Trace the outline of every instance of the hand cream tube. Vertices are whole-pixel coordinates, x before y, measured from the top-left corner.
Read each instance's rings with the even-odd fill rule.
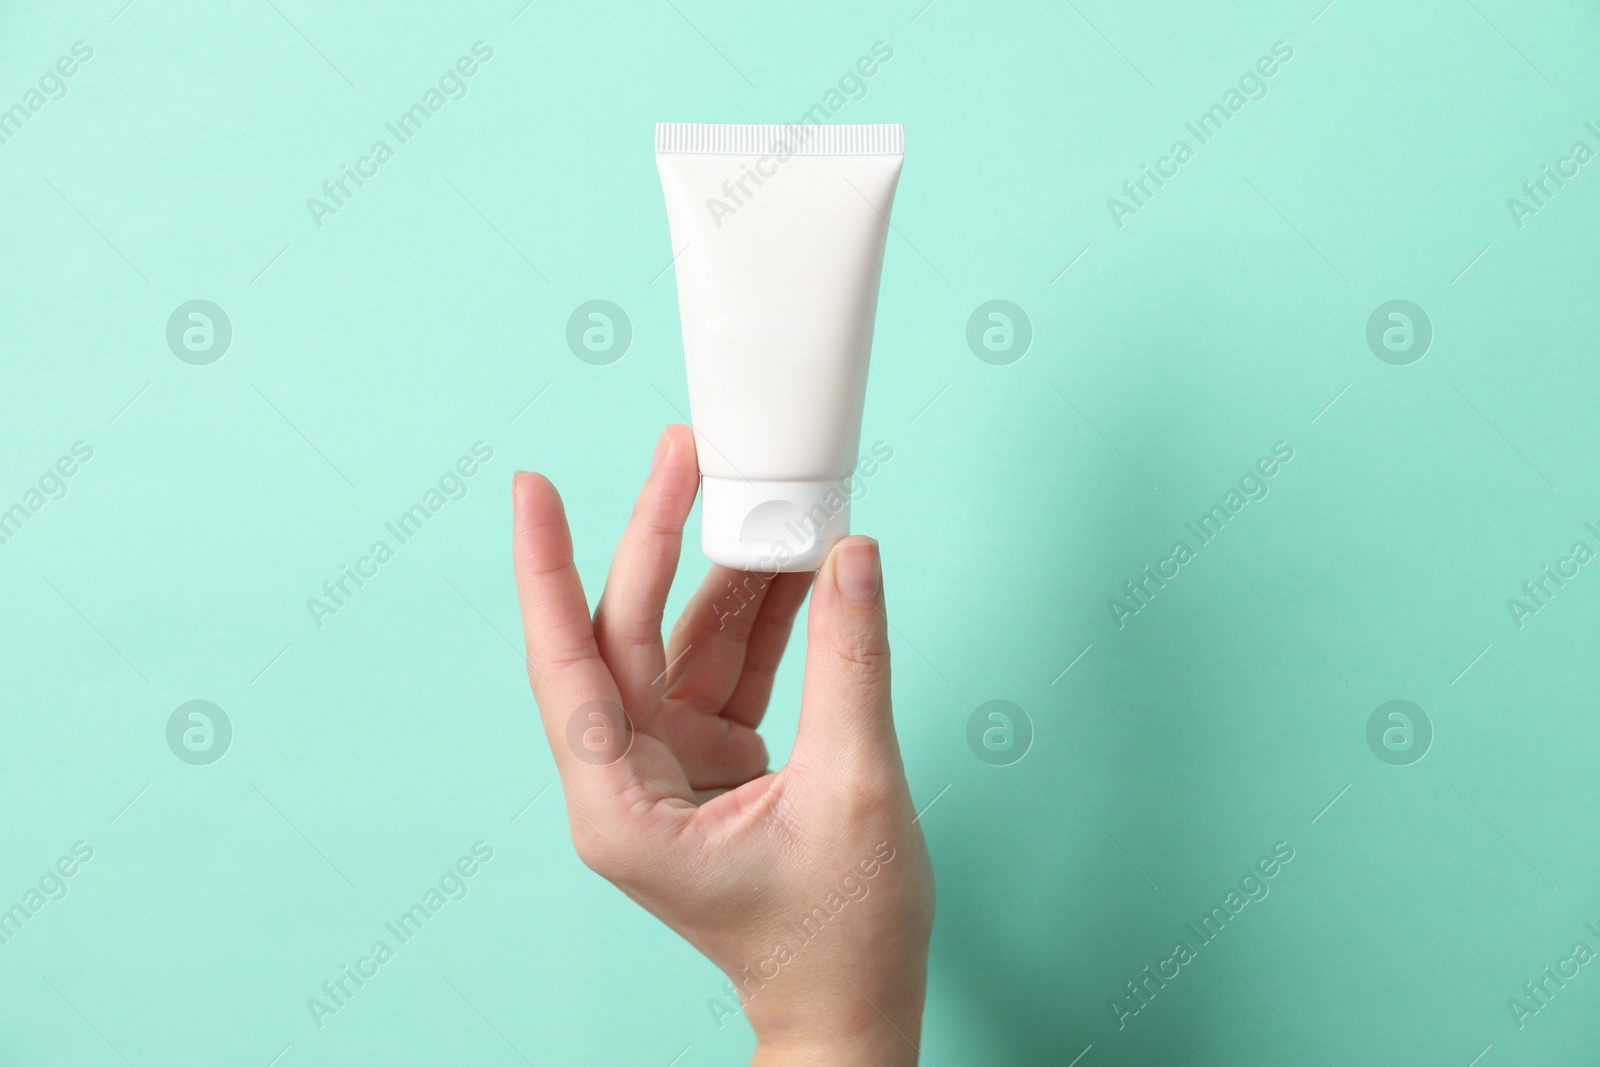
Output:
[[[889,215],[903,160],[903,128],[898,125],[826,126],[663,124],[657,126],[656,147],[675,260],[691,410],[702,478],[702,548],[713,563],[766,572],[815,570],[836,541],[848,534],[852,479],[856,468],[866,381]]]

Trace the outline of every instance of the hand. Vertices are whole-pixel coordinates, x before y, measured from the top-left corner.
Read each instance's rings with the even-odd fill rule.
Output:
[[[764,575],[713,567],[664,646],[660,626],[699,478],[694,438],[686,426],[664,432],[591,623],[561,499],[547,478],[520,471],[514,481],[514,558],[528,654],[529,676],[561,778],[574,842],[581,860],[671,927],[720,967],[736,987],[758,1041],[755,1064],[891,1065],[916,1063],[934,902],[932,870],[908,789],[891,716],[889,657],[878,545],[863,536],[842,540],[817,573]],[[766,746],[757,732],[793,622],[809,587],[812,592],[800,725],[788,765],[769,773]]]

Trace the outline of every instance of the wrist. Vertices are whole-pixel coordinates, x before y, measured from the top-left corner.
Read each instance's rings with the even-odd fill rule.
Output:
[[[759,1040],[750,1067],[913,1067],[919,1062],[920,1030],[906,1031],[903,1035],[883,1024],[882,1032],[856,1035],[827,1035],[781,1042]]]
[[[894,997],[876,989],[870,1002],[860,990],[846,986],[836,1002],[806,1005],[793,1014],[771,1010],[779,1006],[770,1001],[761,1007],[766,1010],[751,1013],[750,1020],[757,1037],[757,1049],[751,1067],[910,1067],[919,1061],[924,992],[920,986]]]

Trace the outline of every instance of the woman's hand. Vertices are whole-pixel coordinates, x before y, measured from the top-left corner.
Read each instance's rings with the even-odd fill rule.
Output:
[[[889,657],[878,545],[856,536],[839,543],[818,572],[765,575],[714,566],[664,645],[661,620],[699,480],[694,438],[686,426],[664,432],[592,621],[573,560],[571,538],[560,497],[546,478],[521,471],[514,482],[515,564],[533,690],[561,777],[576,850],[585,863],[675,930],[721,968],[735,985],[759,1044],[755,1064],[890,1065],[917,1061],[934,896],[931,867],[907,786],[891,715]],[[757,732],[795,616],[812,589],[800,725],[787,766],[769,773],[766,746]]]

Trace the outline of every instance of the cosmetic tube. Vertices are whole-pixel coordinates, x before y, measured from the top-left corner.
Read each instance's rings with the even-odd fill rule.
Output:
[[[903,160],[902,126],[728,125],[663,123],[657,126],[656,148],[674,254],[691,413],[701,471],[702,549],[711,562],[766,573],[816,570],[836,541],[847,535],[879,285],[892,203]]]

